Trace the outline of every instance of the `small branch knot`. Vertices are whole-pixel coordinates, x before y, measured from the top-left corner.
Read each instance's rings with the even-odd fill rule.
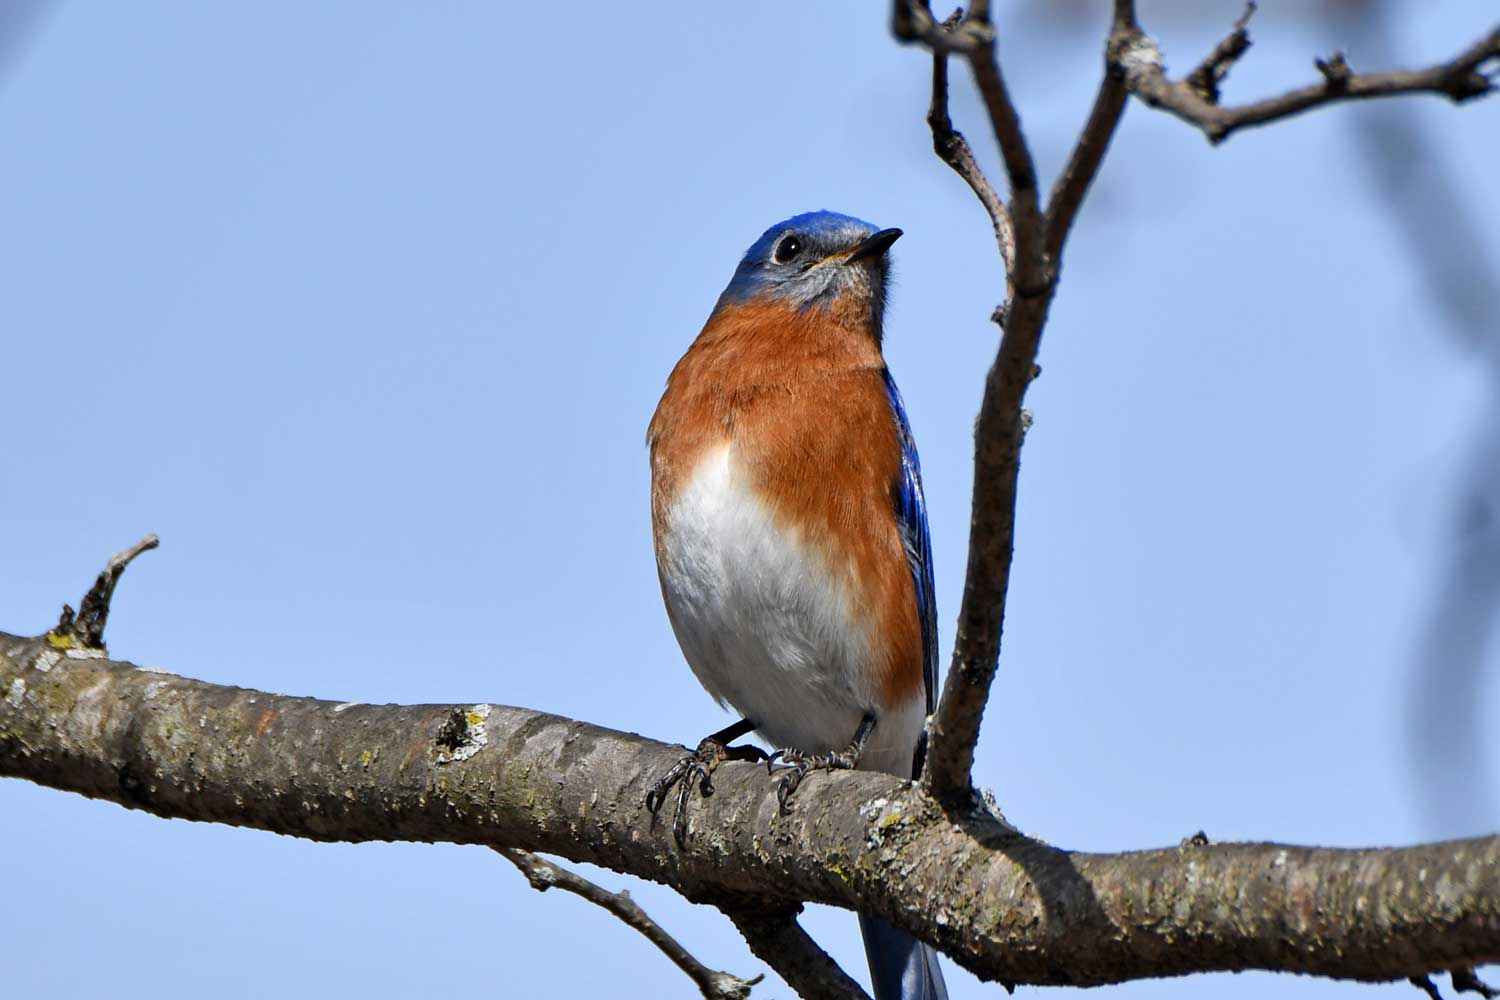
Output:
[[[1458,72],[1450,79],[1444,89],[1448,96],[1456,102],[1461,102],[1486,95],[1495,90],[1496,80],[1477,68]],[[1495,71],[1500,74],[1500,68]]]
[[[489,704],[477,704],[466,708],[456,707],[452,709],[433,738],[434,745],[438,750],[436,761],[440,765],[463,761],[480,752],[489,742],[486,724],[492,710]]]
[[[993,44],[995,33],[987,19],[974,14],[964,17],[961,7],[941,23],[935,20],[928,5],[917,0],[895,0],[891,22],[892,33],[899,41],[907,43],[922,42],[938,55],[949,53],[968,54]]]
[[[930,21],[930,15],[913,0],[898,0],[892,5],[891,30],[895,38],[902,42],[915,42],[922,39],[921,25],[924,14]]]
[[[101,650],[105,648],[103,637],[115,585],[131,561],[142,553],[158,547],[160,539],[153,532],[131,547],[114,555],[109,561],[81,602],[79,610],[75,613],[71,606],[65,604],[56,627],[47,634],[47,641],[56,647]]]
[[[1127,87],[1141,95],[1148,103],[1157,104],[1148,91],[1143,90],[1145,82],[1164,71],[1162,51],[1153,38],[1141,32],[1129,32],[1120,37],[1114,60],[1124,74]]]
[[[1248,23],[1258,6],[1251,0],[1229,34],[1217,44],[1208,57],[1185,78],[1184,84],[1208,104],[1217,105],[1220,99],[1219,86],[1234,64],[1248,49],[1252,44],[1248,34]]]
[[[1333,94],[1340,94],[1347,91],[1352,73],[1343,52],[1335,52],[1328,60],[1314,59],[1315,66],[1324,79],[1328,91]]]

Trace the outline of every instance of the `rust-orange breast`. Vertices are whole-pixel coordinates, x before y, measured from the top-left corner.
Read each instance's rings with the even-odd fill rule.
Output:
[[[858,320],[815,308],[797,311],[766,304],[728,305],[712,318],[673,371],[650,426],[653,522],[659,559],[671,503],[709,451],[727,443],[733,446],[737,466],[780,526],[817,554],[850,596],[850,617],[868,622],[876,652],[875,689],[884,709],[923,695],[922,640],[915,591],[894,513],[893,492],[901,474],[900,441],[882,378],[883,362],[878,344]]]

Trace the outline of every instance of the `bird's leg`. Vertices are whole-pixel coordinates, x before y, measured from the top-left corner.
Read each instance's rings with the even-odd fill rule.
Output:
[[[844,750],[821,755],[811,755],[793,748],[780,748],[766,758],[769,773],[779,762],[786,772],[779,783],[777,790],[778,805],[783,814],[787,812],[786,802],[807,774],[814,770],[854,769],[862,756],[876,723],[874,715],[866,714],[862,719],[851,741]]]
[[[696,782],[702,797],[713,795],[711,775],[723,762],[730,760],[758,761],[768,758],[766,752],[753,745],[732,746],[727,745],[755,729],[755,723],[748,719],[741,720],[704,738],[693,752],[684,756],[648,791],[645,802],[647,809],[655,816],[671,788],[680,782],[677,805],[674,813],[673,834],[679,846],[684,845],[686,833],[686,807],[691,789]]]

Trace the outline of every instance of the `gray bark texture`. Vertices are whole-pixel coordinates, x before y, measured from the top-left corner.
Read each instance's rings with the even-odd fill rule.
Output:
[[[1186,840],[1179,846],[1113,855],[1063,851],[1017,832],[980,801],[945,807],[915,784],[879,774],[840,771],[806,782],[784,816],[763,767],[728,763],[716,775],[716,795],[692,800],[686,847],[675,845],[669,815],[654,821],[642,804],[647,789],[682,753],[681,748],[536,711],[489,704],[412,706],[344,704],[214,685],[117,661],[59,634],[30,639],[0,633],[0,773],[170,817],[246,826],[324,841],[396,840],[469,843],[553,854],[667,884],[692,900],[716,904],[742,920],[783,917],[808,901],[876,912],[924,938],[982,977],[1009,983],[1086,985],[1211,970],[1268,969],[1364,980],[1398,980],[1500,960],[1500,836],[1400,848],[1352,850]]]

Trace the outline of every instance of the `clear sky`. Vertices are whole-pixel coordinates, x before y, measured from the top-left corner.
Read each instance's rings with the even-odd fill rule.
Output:
[[[694,336],[746,245],[778,218],[824,207],[900,228],[887,348],[920,445],[931,512],[944,650],[949,647],[965,558],[972,421],[997,332],[987,321],[1001,281],[987,224],[968,190],[932,156],[925,122],[928,59],[891,41],[880,4],[88,3],[55,3],[0,75],[0,628],[35,634],[80,596],[109,555],[152,530],[163,540],[121,583],[108,635],[113,654],[212,681],[351,701],[514,703],[686,743],[727,722],[683,665],[660,604],[649,537],[645,428],[669,368]],[[1071,244],[1033,395],[1006,647],[976,766],[1014,823],[1056,844],[1095,851],[1162,846],[1188,835],[1340,845],[1392,844],[1496,830],[1500,737],[1462,722],[1500,715],[1493,644],[1481,684],[1445,689],[1427,662],[1445,575],[1487,522],[1461,516],[1484,434],[1500,425],[1500,313],[1490,284],[1487,350],[1457,336],[1415,263],[1419,250],[1363,167],[1359,128],[1380,125],[1380,109],[1336,109],[1212,147],[1178,122],[1133,106]],[[0,981],[9,997],[410,997],[458,987],[471,995],[693,997],[692,985],[635,934],[575,897],[535,894],[506,863],[481,848],[327,844],[158,818],[14,781],[0,782]],[[1425,98],[1406,107],[1423,139],[1401,145],[1395,173],[1445,170],[1464,197],[1415,227],[1440,243],[1465,222],[1500,256],[1500,100],[1459,109]],[[1051,176],[1085,113],[1099,65],[1098,41],[1002,6],[1003,56],[1044,172]],[[1228,94],[1250,98],[1311,78],[1310,57],[1343,41],[1270,1]],[[748,975],[762,970],[724,919],[659,887],[593,871],[608,886],[624,885],[709,965]],[[1120,998],[1411,997],[1413,990],[1251,974],[1125,985]],[[1405,6],[1396,37],[1410,62],[1448,57],[1494,21],[1489,1]],[[1239,11],[1229,0],[1160,31],[1173,69],[1188,69]],[[852,914],[815,909],[806,923],[852,973],[865,974]],[[1453,703],[1425,744],[1409,740],[1415,696]],[[953,111],[989,163],[993,154],[966,80]],[[998,995],[949,963],[954,998]]]

